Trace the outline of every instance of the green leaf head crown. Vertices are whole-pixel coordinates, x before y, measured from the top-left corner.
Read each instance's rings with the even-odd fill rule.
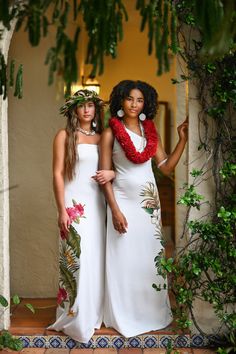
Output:
[[[95,106],[100,107],[104,106],[104,102],[98,95],[95,91],[86,89],[82,90],[76,91],[74,95],[70,96],[67,98],[65,103],[60,109],[60,114],[64,114],[63,115],[68,117],[72,112],[78,105],[82,105],[87,102],[91,101],[94,102]]]

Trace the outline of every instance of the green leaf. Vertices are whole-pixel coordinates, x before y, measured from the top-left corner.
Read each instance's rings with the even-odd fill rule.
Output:
[[[8,306],[8,302],[6,298],[4,296],[0,295],[0,303],[3,307],[7,307]]]
[[[156,209],[152,208],[142,207],[148,214],[152,215],[154,210]]]
[[[190,173],[191,176],[196,177],[201,176],[203,174],[203,170],[193,169]]]
[[[15,60],[11,60],[10,65],[10,77],[9,86],[12,87],[14,86],[14,80],[15,64]]]
[[[24,306],[30,310],[31,312],[35,314],[35,310],[32,304],[28,303],[27,302]]]
[[[172,84],[176,84],[180,83],[180,81],[174,78],[171,78],[171,80]]]
[[[12,298],[13,304],[17,305],[20,304],[21,301],[18,295],[14,295]]]
[[[75,252],[77,257],[79,258],[81,253],[80,242],[81,238],[79,234],[77,232],[75,228],[71,225],[70,225],[69,229],[68,238],[67,236],[66,242],[74,251]]]

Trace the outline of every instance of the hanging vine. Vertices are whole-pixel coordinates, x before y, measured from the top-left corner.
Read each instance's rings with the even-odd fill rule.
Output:
[[[88,64],[92,64],[92,70],[90,74],[91,77],[95,77],[97,72],[99,75],[103,73],[104,69],[104,57],[109,55],[113,58],[116,58],[118,41],[123,40],[123,19],[128,20],[128,15],[124,5],[121,0],[102,0],[98,1],[94,0],[81,0],[79,8],[81,11],[88,35],[89,39],[87,50],[86,63]]]
[[[32,46],[37,46],[43,37],[47,36],[51,27],[56,29],[55,43],[48,51],[45,62],[49,67],[49,74],[48,83],[53,84],[55,73],[63,78],[69,94],[71,84],[78,80],[78,65],[76,55],[78,47],[80,29],[78,25],[78,16],[81,15],[84,22],[88,36],[86,63],[92,65],[91,77],[102,74],[104,70],[104,56],[110,56],[116,59],[118,43],[123,39],[123,22],[129,20],[124,0],[69,0],[18,0],[12,1],[0,0],[0,21],[3,25],[0,36],[3,34],[4,29],[10,29],[13,18],[17,18],[16,31],[23,27],[28,34],[28,39]],[[204,37],[201,54],[213,56],[226,53],[235,42],[236,29],[234,25],[235,19],[235,2],[231,1],[209,0],[202,3],[198,0],[136,0],[136,8],[139,12],[141,17],[141,25],[140,30],[144,31],[147,27],[148,41],[148,55],[154,53],[158,63],[157,76],[169,70],[169,59],[171,54],[181,53],[177,38],[178,19],[186,13],[185,19],[186,23],[191,24],[195,23]],[[2,80],[8,77],[7,66],[2,64],[0,68]],[[67,29],[74,20],[74,35],[69,35]],[[1,94],[6,98],[7,88],[3,82]],[[16,96],[22,97],[22,94]]]
[[[145,28],[148,27],[148,54],[151,55],[153,51],[153,47],[155,47],[155,56],[157,60],[158,66],[157,75],[161,75],[163,72],[168,71],[170,66],[169,61],[169,55],[171,51],[175,55],[179,49],[177,43],[177,30],[176,32],[177,24],[176,9],[173,1],[165,0],[148,0],[148,3],[144,0],[137,0],[136,5],[136,9],[139,10],[142,19],[140,31],[144,31]]]

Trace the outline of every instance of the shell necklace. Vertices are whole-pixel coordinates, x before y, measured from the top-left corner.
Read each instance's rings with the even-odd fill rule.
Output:
[[[87,131],[89,130],[85,130],[80,127],[79,126],[76,130],[87,136],[91,136],[95,135],[96,132],[93,130]]]

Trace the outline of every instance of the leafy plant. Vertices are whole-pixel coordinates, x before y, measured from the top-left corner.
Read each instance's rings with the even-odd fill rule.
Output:
[[[14,337],[9,331],[5,330],[2,330],[0,334],[0,350],[3,350],[4,348],[8,348],[15,351],[19,351],[23,349],[23,342],[19,339]],[[0,304],[3,308],[3,312],[7,307],[8,309],[9,304],[7,300],[4,296],[0,295]],[[19,305],[21,301],[18,295],[14,295],[12,298],[12,305]],[[35,311],[34,307],[30,304],[25,304],[25,305],[30,311],[34,313]]]
[[[217,59],[203,58],[202,53],[205,38],[201,27],[196,20],[196,11],[190,6],[190,1],[179,1],[177,15],[189,30],[194,30],[196,37],[186,38],[185,33],[180,29],[180,35],[184,44],[181,54],[190,72],[185,78],[197,86],[199,102],[202,106],[199,116],[199,151],[202,150],[206,157],[206,163],[199,169],[193,169],[190,173],[193,183],[184,185],[184,193],[177,203],[187,207],[187,215],[182,236],[187,240],[186,245],[170,258],[156,256],[156,263],[157,273],[169,279],[169,288],[176,300],[173,310],[179,328],[189,328],[194,324],[201,334],[206,335],[199,325],[193,311],[195,299],[198,299],[210,303],[219,321],[219,327],[212,341],[213,345],[220,345],[219,353],[235,352],[236,320],[235,302],[236,298],[236,207],[236,127],[235,123],[236,107],[236,54],[234,50],[230,50],[227,54]],[[211,176],[215,185],[215,195],[211,204],[201,195],[197,192],[198,186]],[[189,219],[191,207],[200,211],[203,203],[209,203],[209,212],[205,215],[200,215],[198,219],[193,220]],[[180,82],[184,77],[174,79],[174,83]],[[158,284],[155,287],[158,291],[162,289]]]

